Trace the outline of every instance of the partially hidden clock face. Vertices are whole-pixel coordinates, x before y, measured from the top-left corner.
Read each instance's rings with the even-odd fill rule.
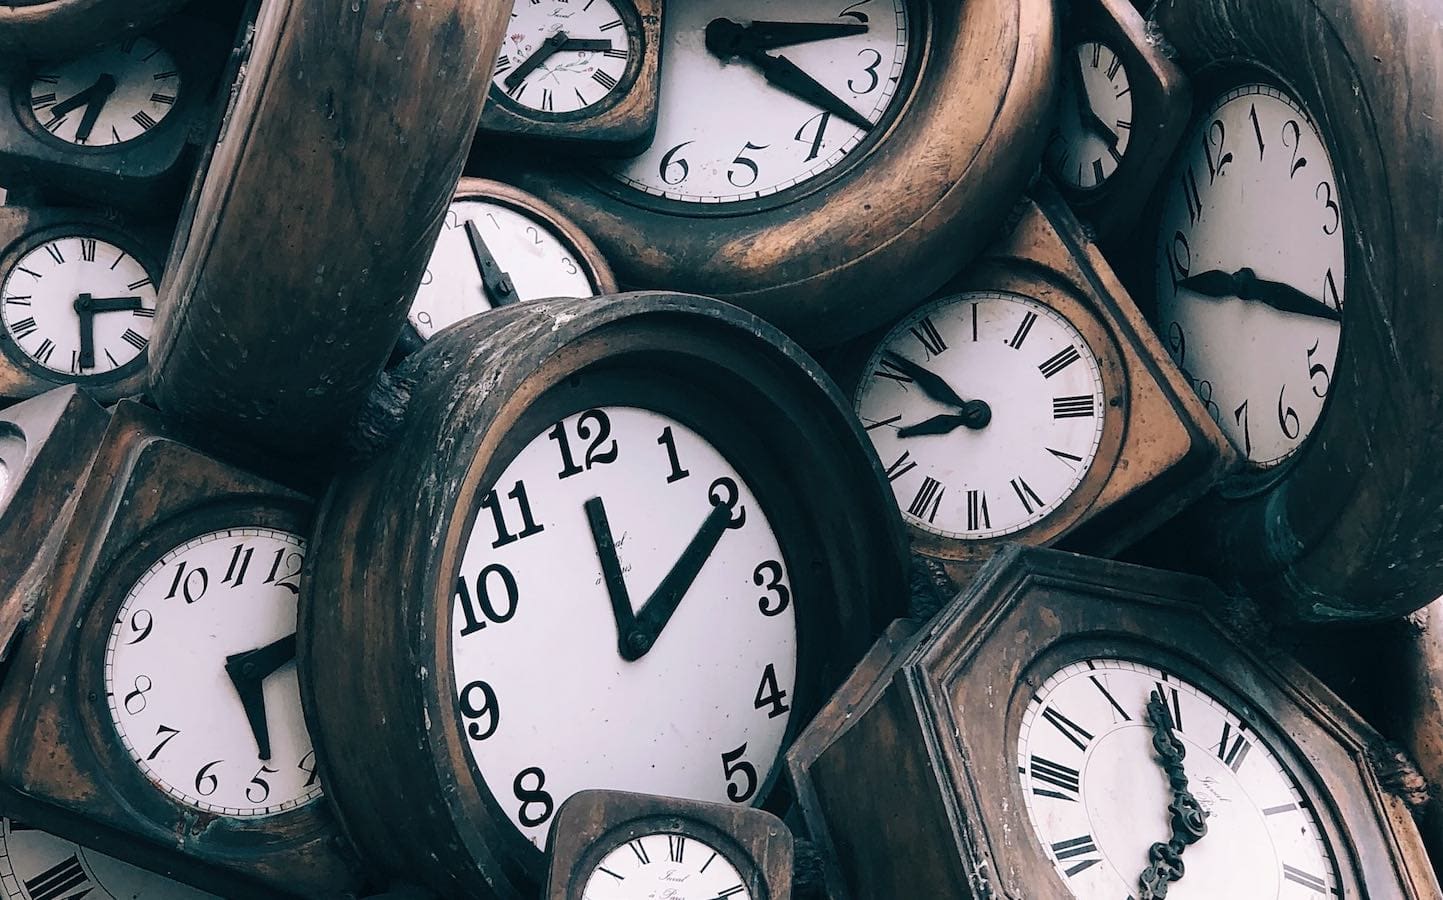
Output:
[[[587,880],[582,895],[588,900],[633,900],[640,897],[667,897],[673,900],[753,900],[745,878],[722,852],[699,839],[676,833],[652,833],[640,835],[618,846],[603,857]]]
[[[1156,691],[1169,708],[1186,751],[1183,761],[1190,789],[1207,814],[1207,832],[1184,852],[1185,876],[1168,886],[1168,896],[1184,900],[1230,897],[1309,898],[1340,895],[1338,867],[1312,805],[1281,757],[1228,705],[1202,687],[1151,665],[1117,658],[1095,658],[1072,663],[1045,678],[1023,716],[1016,761],[1024,788],[1030,821],[1067,887],[1081,900],[1136,896],[1152,843],[1170,839],[1172,790],[1152,744],[1154,731],[1146,715],[1149,696]]]
[[[155,786],[181,803],[208,812],[240,818],[271,815],[312,802],[321,795],[314,754],[301,712],[295,665],[296,600],[305,544],[298,536],[271,528],[237,527],[205,532],[171,549],[147,567],[118,607],[105,648],[104,680],[109,717],[132,760]]]
[[[797,673],[797,635],[789,572],[766,511],[742,474],[705,438],[675,418],[635,406],[602,406],[566,416],[530,439],[483,494],[466,546],[451,620],[455,693],[474,763],[498,807],[525,837],[542,846],[555,808],[579,789],[609,788],[745,805],[765,795],[787,728]],[[667,604],[663,583],[684,591],[668,612],[655,617]],[[642,655],[629,661],[620,655],[626,647]]]
[[[908,524],[948,538],[984,539],[1016,532],[1046,517],[1079,487],[1096,457],[1102,439],[1104,385],[1098,358],[1078,329],[1057,310],[1022,295],[1003,291],[975,291],[944,298],[924,307],[894,327],[868,361],[856,397],[856,410],[881,460]]]
[[[1156,245],[1156,327],[1208,409],[1235,446],[1257,468],[1275,467],[1297,452],[1320,419],[1335,373],[1345,292],[1344,209],[1326,143],[1314,120],[1285,89],[1253,82],[1219,95],[1186,136],[1172,175],[1162,185],[1164,200]]]
[[[134,37],[71,60],[50,63],[31,77],[30,92],[25,105],[36,125],[65,143],[93,146],[119,145],[141,138],[172,113],[181,88],[181,74],[176,59],[160,44],[147,37]]]
[[[515,104],[540,113],[570,113],[596,106],[621,88],[632,49],[630,35],[614,0],[516,0],[496,64],[493,87]]]
[[[907,0],[797,0],[780,7],[770,0],[740,0],[722,6],[705,0],[681,0],[667,5],[657,131],[649,151],[607,170],[618,182],[644,195],[689,204],[727,204],[777,195],[821,175],[864,147],[908,91],[902,81],[912,47],[912,24],[919,14]],[[745,34],[732,43],[729,35],[753,22],[778,20],[847,28],[851,31],[763,49],[747,49]],[[770,77],[789,83],[793,93],[768,83]],[[798,98],[796,91],[817,98],[815,103]]]
[[[207,900],[211,895],[7,818],[0,821],[0,896],[5,900],[161,900]]]
[[[1128,73],[1122,59],[1107,44],[1097,41],[1086,41],[1068,50],[1063,56],[1060,91],[1060,107],[1054,131],[1045,152],[1045,159],[1049,172],[1064,184],[1077,189],[1092,189],[1102,186],[1119,167],[1130,141],[1133,112],[1133,98]]]

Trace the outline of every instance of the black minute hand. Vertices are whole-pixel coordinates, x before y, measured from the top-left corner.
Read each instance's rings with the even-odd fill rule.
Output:
[[[718,32],[718,39],[733,47],[754,50],[767,50],[804,43],[863,34],[868,31],[867,25],[859,22],[785,22],[755,21],[745,26],[725,18],[718,18],[708,25],[709,34],[715,28]]]
[[[1251,268],[1242,268],[1234,273],[1210,270],[1182,279],[1177,285],[1205,297],[1218,298],[1236,297],[1247,302],[1258,302],[1283,312],[1292,313],[1341,322],[1341,311],[1285,283],[1260,279]]]
[[[493,308],[497,308],[514,303],[518,299],[514,285],[508,273],[501,269],[493,254],[485,243],[474,221],[467,219],[465,223],[465,229],[475,261],[482,277],[483,287]]]
[[[736,23],[722,18],[710,23],[706,30],[706,45],[709,52],[724,61],[736,58],[745,59],[757,67],[770,84],[837,116],[863,130],[872,130],[873,123],[830,90],[783,56],[772,56],[748,45],[746,41],[737,39]]]

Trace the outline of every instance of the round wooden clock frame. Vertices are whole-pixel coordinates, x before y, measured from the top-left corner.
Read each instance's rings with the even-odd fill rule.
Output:
[[[1,66],[19,59],[42,59],[69,55],[150,27],[185,5],[188,0],[11,0],[0,7],[0,54]]]

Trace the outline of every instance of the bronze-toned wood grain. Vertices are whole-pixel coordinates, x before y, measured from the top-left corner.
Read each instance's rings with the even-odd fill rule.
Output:
[[[550,866],[544,897],[548,900],[582,900],[589,877],[607,854],[637,837],[653,834],[677,834],[699,841],[728,860],[743,878],[743,884],[751,900],[790,900],[793,862],[793,836],[783,821],[765,810],[624,792],[592,790],[575,793],[557,812],[547,846]],[[692,853],[705,853],[706,849],[694,848]]]
[[[132,402],[117,405],[64,535],[47,591],[12,656],[0,693],[0,776],[6,791],[4,809],[27,823],[221,894],[242,898],[341,898],[360,888],[357,867],[324,803],[314,803],[264,818],[232,818],[182,805],[153,785],[129,756],[106,713],[102,675],[105,634],[138,564],[143,566],[189,538],[215,528],[266,525],[305,535],[311,505],[303,496],[217,462],[183,443],[155,413]]]
[[[343,430],[390,354],[452,195],[480,110],[508,6],[505,0],[445,0],[429,4],[354,3],[349,0],[264,0],[219,139],[173,245],[151,349],[153,394],[159,406],[176,416],[244,436],[276,454],[300,456],[327,452],[327,440]]]
[[[380,871],[421,879],[446,897],[530,898],[546,879],[545,858],[511,824],[472,765],[455,693],[451,643],[456,579],[478,503],[515,453],[558,418],[608,401],[657,408],[688,421],[740,468],[761,498],[789,565],[799,638],[791,730],[794,734],[904,604],[906,555],[900,523],[880,469],[844,399],[816,365],[772,327],[745,312],[704,298],[643,293],[582,300],[550,300],[519,304],[464,321],[437,336],[396,371],[413,385],[394,445],[370,462],[341,472],[322,506],[316,546],[365,546],[365,554],[319,553],[310,556],[301,599],[300,650],[302,697],[331,798],[352,837]],[[403,830],[393,827],[397,805],[418,811]]]
[[[833,892],[833,900],[907,896],[1064,898],[1072,896],[1029,820],[1015,756],[1023,715],[1043,680],[1066,665],[1097,656],[1123,657],[1172,671],[1248,715],[1248,726],[1279,757],[1318,816],[1327,843],[1339,860],[1341,895],[1432,899],[1439,890],[1408,807],[1381,785],[1371,762],[1380,739],[1359,717],[1306,670],[1276,649],[1239,638],[1222,625],[1229,601],[1202,579],[1037,548],[1014,546],[997,555],[962,596],[934,619],[879,672],[875,665],[856,672],[865,706],[850,709],[850,725],[835,707],[816,719],[808,732],[838,735],[820,746],[807,734],[798,742],[791,770],[799,782],[810,781],[816,805],[804,809],[812,833],[827,833],[846,893]]]
[[[664,211],[603,173],[562,165],[540,166],[525,157],[496,165],[502,177],[554,203],[596,239],[626,287],[661,287],[716,296],[757,313],[809,347],[826,346],[867,331],[915,307],[983,249],[1036,169],[1052,112],[1056,42],[1053,5],[1045,0],[990,0],[982,3],[927,2],[912,8],[923,21],[917,38],[922,67],[898,117],[836,168],[751,212],[708,210]]]
[[[548,142],[572,152],[591,152],[622,156],[634,155],[647,149],[654,135],[658,113],[663,5],[662,0],[620,0],[615,4],[630,41],[630,53],[626,69],[617,86],[600,104],[567,113],[544,113],[513,102],[494,83],[490,88],[488,102],[482,113],[479,131],[481,136],[513,137],[523,140]]]
[[[1443,592],[1443,459],[1434,422],[1443,417],[1443,312],[1434,299],[1443,275],[1443,260],[1436,251],[1443,236],[1435,186],[1443,180],[1443,125],[1427,114],[1441,102],[1435,61],[1443,54],[1443,8],[1425,0],[1381,4],[1349,0],[1161,0],[1153,14],[1192,79],[1200,107],[1210,95],[1203,85],[1236,81],[1239,61],[1252,61],[1283,80],[1319,126],[1334,166],[1346,234],[1343,332],[1327,405],[1310,439],[1285,469],[1264,488],[1213,497],[1170,541],[1191,548],[1179,561],[1256,597],[1282,616],[1321,622],[1387,618],[1418,609]]]
[[[67,56],[151,27],[184,5],[188,0],[11,0],[0,6],[0,68],[26,60]]]

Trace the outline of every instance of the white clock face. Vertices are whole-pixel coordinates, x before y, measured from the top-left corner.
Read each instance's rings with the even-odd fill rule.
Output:
[[[636,900],[640,898],[668,898],[672,900],[752,900],[743,877],[725,856],[700,840],[676,833],[656,833],[642,835],[614,849],[604,857],[590,876],[583,890],[583,900]]]
[[[957,295],[929,304],[893,328],[869,360],[855,401],[858,414],[883,464],[907,523],[949,538],[984,539],[1012,533],[1043,519],[1076,490],[1095,458],[1102,437],[1104,388],[1097,358],[1077,329],[1055,310],[1021,295],[990,290]]]
[[[70,380],[112,372],[140,358],[147,348],[155,315],[157,288],[144,266],[124,248],[95,237],[74,234],[56,237],[24,253],[0,283],[0,323],[19,349],[35,363]]]
[[[592,107],[619,89],[632,50],[630,37],[616,6],[607,0],[516,0],[498,58],[492,85],[516,103],[534,111],[564,113]]]
[[[1145,711],[1151,692],[1159,692],[1177,724],[1174,734],[1184,742],[1188,787],[1207,814],[1207,833],[1184,851],[1185,877],[1168,885],[1168,897],[1186,900],[1243,897],[1306,900],[1340,893],[1337,867],[1311,804],[1283,762],[1250,725],[1205,690],[1149,665],[1115,659],[1092,659],[1068,665],[1044,681],[1023,715],[1017,761],[1032,825],[1066,885],[1079,900],[1108,900],[1136,894],[1152,843],[1170,839],[1172,790],[1152,743],[1154,731]]]
[[[30,109],[43,128],[64,142],[94,146],[121,144],[145,135],[172,112],[182,84],[177,62],[167,50],[148,38],[137,37],[101,48],[85,56],[50,66],[32,78],[29,101]]]
[[[0,512],[4,511],[14,490],[17,477],[25,462],[26,444],[25,440],[17,435],[0,432]]]
[[[1133,100],[1128,74],[1122,60],[1105,44],[1091,40],[1078,45],[1065,54],[1060,87],[1060,108],[1054,131],[1046,150],[1046,160],[1049,171],[1063,183],[1079,189],[1089,189],[1099,187],[1116,171],[1126,152],[1131,135]]]
[[[453,202],[409,312],[409,320],[424,341],[441,329],[475,314],[520,301],[562,297],[583,299],[596,293],[577,250],[543,222],[507,205],[486,200],[468,199]],[[492,260],[497,268],[483,276],[483,267]],[[512,292],[498,286],[503,278]]]
[[[295,663],[298,581],[306,546],[296,535],[263,527],[236,527],[204,534],[176,547],[151,566],[128,593],[117,614],[106,647],[105,678],[110,714],[123,744],[151,783],[178,801],[201,810],[236,817],[265,816],[298,807],[321,796],[314,753],[302,716]]]
[[[0,511],[4,510],[8,503],[10,494],[10,484],[11,478],[9,469],[3,458],[0,458]]]
[[[781,6],[773,0],[737,0],[722,7],[707,0],[674,0],[666,9],[658,122],[655,140],[648,151],[608,170],[622,183],[650,195],[692,203],[716,204],[748,200],[778,193],[826,172],[852,153],[902,96],[898,89],[909,51],[908,9],[905,0],[795,0]],[[848,26],[859,31],[758,51],[752,57],[723,59],[708,49],[708,27],[722,18],[744,27],[757,20]],[[764,77],[760,65],[793,74],[772,76],[797,85],[810,81],[811,87],[788,90]],[[830,109],[797,93],[831,94]],[[791,63],[758,62],[763,56]]]
[[[554,809],[580,789],[615,789],[746,805],[762,799],[787,730],[796,676],[797,636],[788,572],[774,531],[751,488],[727,459],[688,426],[653,411],[631,407],[604,407],[569,416],[532,440],[498,477],[482,503],[466,545],[451,623],[455,688],[473,759],[497,803],[525,837],[542,847]],[[560,662],[555,673],[538,679],[538,659]],[[680,598],[666,616],[666,594]],[[657,590],[668,576],[675,592]]]
[[[160,900],[208,900],[211,895],[9,819],[0,821],[0,896],[5,900]]]
[[[1157,326],[1175,359],[1233,444],[1257,467],[1276,466],[1296,452],[1316,425],[1334,377],[1345,291],[1344,222],[1338,186],[1327,150],[1313,121],[1291,97],[1276,88],[1253,84],[1222,94],[1185,138],[1177,166],[1164,187],[1166,203],[1161,220],[1156,257]]]

